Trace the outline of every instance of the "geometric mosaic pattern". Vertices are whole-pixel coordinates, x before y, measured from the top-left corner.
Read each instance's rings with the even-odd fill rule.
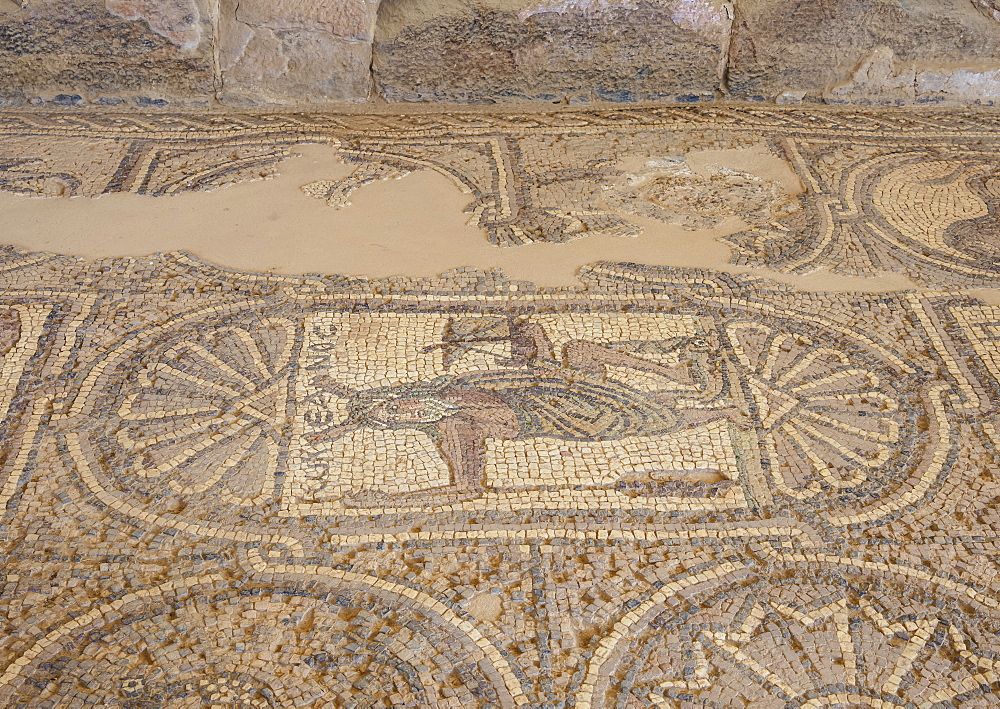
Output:
[[[737,250],[737,264],[768,264],[790,272],[807,272],[821,265],[846,274],[865,275],[875,270],[902,271],[921,284],[996,285],[1000,259],[1000,235],[994,213],[1000,186],[995,173],[996,165],[993,153],[978,146],[910,146],[901,151],[898,145],[845,145],[839,138],[787,142],[811,187],[802,212],[729,238]]]
[[[997,311],[968,296],[892,294],[805,294],[753,277],[603,263],[584,269],[585,289],[544,290],[471,271],[408,284],[239,274],[182,255],[94,262],[8,250],[4,263],[4,633],[0,693],[11,706],[563,706],[590,707],[731,706],[993,706],[1000,686],[996,524],[998,367],[991,357]]]
[[[354,174],[343,180],[317,181],[304,187],[307,193],[338,207],[349,203],[351,191],[367,183],[429,168],[445,175],[470,196],[469,217],[496,245],[511,246],[537,241],[562,242],[600,233],[632,238],[643,230],[634,217],[649,217],[693,229],[708,228],[733,215],[742,218],[750,228],[729,237],[734,263],[803,274],[822,267],[857,276],[896,270],[929,287],[995,287],[1000,251],[995,203],[1000,186],[995,167],[996,118],[980,111],[887,111],[665,106],[611,110],[567,110],[545,114],[287,115],[129,115],[14,113],[0,115],[0,190],[53,195],[95,195],[120,191],[161,196],[268,176],[298,143],[324,143],[336,148],[342,159],[359,164]],[[763,141],[795,170],[806,191],[794,198],[777,194],[775,183],[732,170],[706,175],[691,171],[684,158],[693,149],[743,148]]]
[[[935,291],[807,294],[756,276],[603,262],[584,267],[579,288],[546,288],[467,268],[430,279],[279,276],[228,271],[184,253],[94,261],[0,248],[0,704],[37,707],[615,707],[994,707],[1000,694],[1000,355],[1000,309],[958,288],[995,283],[990,116],[976,113],[821,112],[715,108],[564,112],[538,116],[125,116],[10,114],[0,118],[3,188],[52,194],[169,193],[259,177],[300,142],[328,141],[360,165],[351,179],[311,184],[309,193],[338,205],[360,184],[422,166],[450,174],[474,196],[471,215],[497,244],[577,238],[596,231],[635,234],[634,213],[700,228],[735,210],[750,227],[732,238],[738,260],[799,272],[824,265],[853,273],[900,269]],[[681,146],[750,144],[763,134],[791,161],[808,190],[791,203],[752,175],[686,173]],[[600,150],[612,143],[656,163],[630,182]],[[75,166],[69,158],[82,140],[106,157]]]

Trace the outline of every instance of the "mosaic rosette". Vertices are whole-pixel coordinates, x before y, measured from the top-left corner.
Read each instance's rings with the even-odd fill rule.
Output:
[[[780,327],[744,322],[727,324],[726,331],[736,361],[744,373],[746,389],[760,430],[767,471],[777,494],[799,500],[836,499],[842,491],[860,497],[894,477],[893,470],[916,467],[921,457],[916,452],[923,444],[917,434],[917,418],[924,414],[920,403],[904,396],[889,383],[899,380],[900,373],[858,351],[827,345],[822,335],[796,334],[806,332],[800,324]]]
[[[979,112],[719,108],[569,110],[534,116],[467,114],[396,116],[121,116],[24,114],[0,116],[0,135],[13,158],[0,160],[0,189],[39,194],[174,193],[261,177],[302,142],[322,142],[358,169],[345,179],[317,179],[307,192],[338,209],[368,183],[426,168],[447,176],[469,195],[469,218],[497,245],[636,234],[643,219],[700,229],[746,222],[732,241],[739,261],[800,273],[828,267],[860,275],[896,269],[935,290],[824,292],[798,290],[755,275],[600,262],[580,269],[578,287],[545,289],[498,272],[464,269],[429,279],[285,276],[234,272],[181,253],[95,261],[0,248],[0,564],[0,703],[6,706],[223,707],[347,706],[478,707],[992,707],[1000,693],[998,504],[1000,497],[1000,313],[994,294],[965,288],[992,285],[995,118]],[[793,196],[780,181],[737,171],[698,172],[696,151],[749,148],[790,165],[806,191]],[[93,147],[93,160],[73,162],[81,144]]]
[[[74,437],[73,451],[86,449],[84,466],[106,482],[93,484],[124,491],[152,512],[177,513],[205,493],[213,506],[266,507],[275,499],[276,481],[287,449],[288,393],[296,345],[297,322],[285,316],[266,317],[246,308],[225,308],[199,310],[165,326],[154,326],[117,347],[93,369],[85,387],[86,395],[77,400],[69,415],[78,417],[85,429],[97,425],[96,433]],[[85,414],[97,410],[105,413],[98,419]],[[192,509],[187,512],[196,518],[205,512]],[[128,384],[107,386],[121,377]]]
[[[133,388],[114,404],[117,416],[115,440],[119,447],[114,465],[122,479],[150,492],[167,487],[186,496],[211,490],[227,501],[242,505],[262,504],[273,494],[274,478],[282,451],[282,433],[285,426],[289,371],[296,344],[296,323],[286,318],[266,318],[210,327],[207,323],[199,322],[197,331],[171,333],[171,342],[148,349],[129,363],[133,367],[140,362]]]

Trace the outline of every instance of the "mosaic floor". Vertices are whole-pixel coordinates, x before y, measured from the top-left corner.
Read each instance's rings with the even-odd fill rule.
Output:
[[[807,111],[715,108],[573,111],[544,114],[161,116],[0,114],[0,189],[32,195],[170,194],[256,179],[275,172],[298,144],[327,143],[358,168],[346,179],[311,181],[304,192],[341,210],[369,183],[424,169],[447,175],[469,195],[469,217],[498,249],[609,234],[640,240],[643,217],[698,231],[738,217],[745,227],[730,236],[732,272],[598,261],[580,270],[578,287],[540,287],[493,270],[458,269],[432,279],[281,275],[232,271],[183,252],[91,261],[11,247],[0,248],[0,496],[5,504],[0,530],[0,705],[15,707],[502,707],[624,709],[683,707],[996,707],[1000,701],[1000,300],[1000,134],[995,113]],[[738,149],[763,141],[799,175],[800,195],[750,171],[694,168],[686,156],[697,148]],[[889,293],[799,291],[746,267],[798,275],[821,269],[854,276],[903,273],[918,287]]]

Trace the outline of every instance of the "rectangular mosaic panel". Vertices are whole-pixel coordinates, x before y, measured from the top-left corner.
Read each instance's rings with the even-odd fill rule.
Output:
[[[582,273],[587,289],[541,292],[483,275],[410,282],[387,296],[381,283],[234,274],[180,255],[91,264],[9,251],[4,278],[21,327],[4,360],[29,435],[7,437],[5,584],[7,637],[0,691],[9,704],[37,705],[43,695],[74,705],[95,699],[111,706],[226,696],[252,706],[282,706],[362,696],[412,706],[535,706],[575,697],[576,707],[660,705],[690,697],[737,706],[776,706],[823,697],[988,705],[994,694],[989,630],[997,612],[994,521],[997,383],[989,346],[994,308],[966,295],[800,293],[754,277],[598,263]],[[791,628],[810,641],[797,651],[773,639],[777,628]],[[915,668],[923,656],[943,667],[932,676]],[[794,668],[807,659],[821,670],[803,677]]]
[[[531,117],[478,114],[396,116],[0,116],[2,144],[30,159],[0,163],[2,189],[39,194],[167,193],[206,189],[266,173],[301,142],[326,142],[359,167],[350,177],[305,186],[335,208],[367,182],[427,168],[449,176],[470,195],[470,216],[496,245],[635,233],[641,216],[704,229],[721,214],[696,210],[683,195],[715,195],[740,204],[748,228],[730,238],[738,261],[799,273],[828,266],[858,275],[896,268],[937,289],[882,293],[801,291],[752,275],[600,262],[581,269],[577,288],[545,288],[468,268],[431,279],[294,277],[226,270],[183,253],[96,261],[0,249],[0,564],[0,704],[7,706],[321,706],[609,708],[873,706],[992,707],[998,694],[1000,435],[1000,308],[968,287],[994,284],[990,247],[993,117],[980,112],[870,112],[699,107],[561,111]],[[807,186],[793,198],[748,175],[694,173],[687,150],[755,145],[763,134]],[[83,141],[105,162],[76,160]]]
[[[344,498],[361,491],[383,495],[461,489],[462,479],[451,474],[459,464],[437,439],[441,434],[425,421],[412,426],[358,427],[339,437],[324,441],[324,431],[340,429],[344,419],[369,417],[374,425],[398,401],[458,408],[459,392],[474,389],[485,374],[491,381],[482,384],[500,393],[495,405],[505,407],[503,391],[522,408],[519,430],[484,438],[478,445],[475,487],[481,487],[482,497],[448,504],[462,508],[506,511],[557,508],[581,510],[633,506],[630,496],[616,488],[619,481],[739,481],[747,444],[756,449],[755,440],[741,441],[735,426],[722,415],[683,428],[668,420],[647,424],[613,420],[601,407],[614,406],[614,394],[649,396],[652,416],[668,417],[668,403],[682,397],[696,403],[713,385],[690,376],[683,342],[705,337],[698,318],[645,314],[595,313],[519,318],[474,315],[461,318],[437,313],[325,314],[307,320],[303,346],[307,375],[299,378],[296,393],[298,419],[288,483],[296,494],[285,503],[290,514],[364,512],[364,506],[345,506]],[[511,331],[538,327],[551,351],[544,360],[515,352]],[[587,376],[588,368],[603,368],[602,389],[576,391],[563,375]],[[662,500],[641,502],[638,507],[660,510],[697,504],[683,498],[666,496]],[[556,353],[578,352],[585,342],[595,359],[568,365],[556,363]],[[648,355],[628,361],[620,342],[638,331],[648,339],[628,343]],[[524,397],[525,388],[546,388],[550,401]],[[723,508],[741,502],[724,493],[720,499],[700,503]],[[438,414],[430,410],[413,414],[431,419]],[[729,400],[704,411],[733,406]]]

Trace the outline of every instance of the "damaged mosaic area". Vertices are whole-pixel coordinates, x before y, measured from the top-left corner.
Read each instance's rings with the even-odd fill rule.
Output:
[[[0,190],[46,196],[98,195],[119,192],[162,196],[272,176],[298,144],[319,143],[331,146],[339,158],[358,166],[348,178],[313,181],[302,190],[334,208],[349,207],[352,192],[370,183],[428,169],[444,175],[469,196],[470,223],[482,228],[490,242],[501,246],[569,241],[597,234],[636,238],[643,232],[642,217],[698,231],[738,218],[746,228],[725,238],[735,264],[800,274],[822,269],[862,277],[895,270],[928,287],[996,287],[1000,251],[995,203],[1000,190],[995,161],[998,140],[994,113],[969,110],[820,110],[674,106],[511,115],[481,113],[354,115],[284,114],[132,115],[9,113],[0,116]],[[768,174],[691,161],[697,151],[740,151],[762,145],[792,170],[800,185],[793,188]]]
[[[993,707],[1000,695],[1000,518],[1000,307],[963,289],[991,283],[987,229],[930,214],[988,220],[992,174],[964,152],[989,132],[986,113],[884,114],[647,109],[534,116],[127,117],[6,115],[3,152],[39,157],[8,158],[4,187],[28,192],[164,194],[260,177],[302,142],[329,141],[360,166],[348,180],[309,185],[310,193],[343,209],[353,188],[423,165],[452,175],[476,198],[470,211],[496,243],[574,238],[602,228],[635,235],[634,213],[700,229],[731,212],[745,221],[734,256],[793,270],[837,262],[846,269],[900,268],[935,289],[889,292],[803,292],[756,275],[605,262],[582,268],[577,287],[545,288],[490,270],[458,269],[434,278],[295,277],[227,270],[182,252],[92,261],[7,247],[0,248],[0,494],[4,504],[0,530],[0,704],[37,707],[449,707],[623,709],[678,707]],[[736,147],[758,141],[765,134],[798,171],[806,190],[791,196],[750,171],[701,170],[684,156],[697,146]],[[874,238],[906,224],[926,235],[928,247],[879,251]],[[808,142],[847,141],[854,130],[851,157],[810,162]],[[86,139],[109,154],[102,166],[58,164]],[[604,157],[615,142],[648,152],[628,165]],[[776,235],[795,226],[795,266]],[[884,165],[878,178],[843,177]]]

